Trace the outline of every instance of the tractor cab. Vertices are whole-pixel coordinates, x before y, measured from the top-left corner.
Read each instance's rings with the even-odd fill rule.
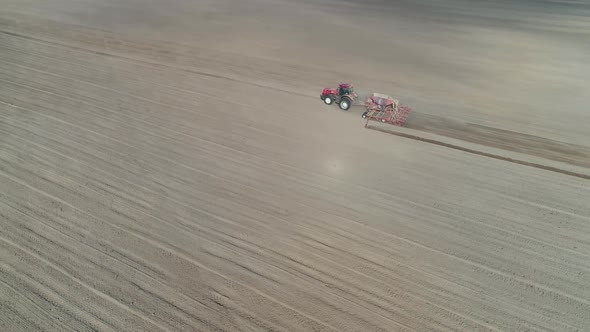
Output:
[[[350,84],[344,83],[340,84],[338,90],[339,96],[352,95],[354,91],[353,87]]]

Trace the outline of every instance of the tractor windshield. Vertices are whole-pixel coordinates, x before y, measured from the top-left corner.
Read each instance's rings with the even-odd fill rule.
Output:
[[[349,95],[353,93],[353,87],[351,86],[346,86],[344,87],[342,86],[339,88],[340,92],[339,90],[340,95]]]

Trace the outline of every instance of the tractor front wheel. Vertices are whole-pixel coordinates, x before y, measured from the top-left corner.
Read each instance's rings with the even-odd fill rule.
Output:
[[[324,103],[328,105],[331,105],[334,101],[335,100],[331,97],[333,96],[325,96],[324,99]]]
[[[349,110],[352,104],[352,100],[351,99],[347,97],[343,97],[340,101],[339,105],[340,109],[345,110],[345,111]]]

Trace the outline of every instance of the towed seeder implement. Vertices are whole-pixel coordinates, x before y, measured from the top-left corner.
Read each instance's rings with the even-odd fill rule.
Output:
[[[366,111],[362,114],[362,118],[368,120],[364,127],[368,127],[368,122],[372,120],[399,126],[403,126],[405,122],[412,110],[411,108],[405,105],[401,105],[398,100],[386,95],[378,93],[373,93],[365,102]]]

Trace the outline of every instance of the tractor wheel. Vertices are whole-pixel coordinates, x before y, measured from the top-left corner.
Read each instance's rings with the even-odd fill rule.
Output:
[[[333,96],[326,96],[324,99],[324,103],[328,105],[331,105],[334,101],[335,100],[331,97]]]
[[[345,111],[349,110],[352,104],[352,103],[351,99],[347,97],[343,97],[340,101],[339,105],[340,109],[345,110]]]

